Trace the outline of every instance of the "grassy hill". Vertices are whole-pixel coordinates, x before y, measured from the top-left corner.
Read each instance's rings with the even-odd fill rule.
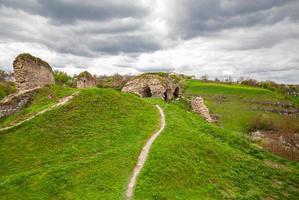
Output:
[[[173,104],[167,104],[159,100],[152,100],[151,98],[150,102],[160,104],[163,108],[166,114],[166,129],[157,140],[154,144],[149,158],[138,180],[135,196],[135,200],[165,199],[178,200],[186,199],[190,200],[209,199],[296,199],[299,194],[299,164],[281,159],[263,151],[251,144],[244,135],[225,130],[209,124],[200,118],[197,114],[190,112],[186,112],[179,103]]]
[[[154,143],[144,167],[137,181],[134,200],[190,200],[213,199],[296,199],[299,195],[299,164],[273,155],[252,144],[246,134],[249,120],[257,114],[264,112],[252,110],[252,104],[245,101],[251,100],[291,102],[281,95],[267,90],[234,85],[207,83],[192,80],[187,82],[186,96],[201,95],[205,97],[207,104],[213,113],[220,115],[220,124],[223,128],[208,123],[196,114],[189,111],[183,101],[165,102],[160,99],[143,99],[111,89],[86,89],[82,90],[53,86],[43,88],[36,92],[30,104],[20,112],[0,121],[0,126],[4,127],[20,121],[56,103],[61,98],[80,91],[68,104],[50,111],[8,131],[0,131],[0,199],[101,199],[105,200],[123,199],[128,181],[144,143],[159,126],[159,114],[153,105],[158,104],[164,109],[166,116],[166,128]],[[280,119],[281,115],[274,113],[265,113],[271,117]]]
[[[149,136],[159,125],[159,115],[156,109],[150,104],[135,96],[118,92],[110,89],[87,89],[81,91],[70,103],[39,116],[11,130],[0,132],[0,199],[74,199],[123,199],[125,188],[141,148]],[[21,112],[9,118],[17,119],[22,114],[28,114],[52,104],[60,96],[66,96],[73,92],[73,89],[64,89],[57,87],[42,89],[29,106]],[[2,123],[3,127],[12,120],[6,119]],[[53,97],[49,99],[49,95]]]

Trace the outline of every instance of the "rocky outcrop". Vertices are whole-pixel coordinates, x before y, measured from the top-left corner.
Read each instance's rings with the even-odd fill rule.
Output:
[[[16,93],[18,94],[13,94],[8,96],[0,102],[0,119],[7,116],[11,115],[19,111],[28,103],[29,103],[32,98],[33,95],[32,95],[34,91],[32,90],[27,90],[27,91]]]
[[[158,74],[144,74],[134,78],[134,79],[126,83],[122,90],[124,92],[134,93],[140,96],[141,97],[158,97],[162,98],[167,101],[171,99],[180,97],[181,93],[181,88],[179,84],[175,84],[173,80],[168,75],[164,75],[162,76]]]
[[[92,75],[89,72],[85,71],[81,73],[80,73],[76,79],[76,84],[77,88],[85,88],[96,87],[96,82]]]
[[[210,115],[209,110],[204,103],[204,101],[202,97],[194,97],[193,99],[192,97],[191,104],[193,111],[199,114],[205,119],[209,122],[213,122],[213,120],[211,116]]]
[[[21,54],[16,57],[13,63],[14,72],[14,76],[16,84],[18,91],[21,91],[28,90],[41,87],[48,84],[54,84],[55,82],[53,71],[49,64],[39,58],[38,58],[26,53],[22,54]]]

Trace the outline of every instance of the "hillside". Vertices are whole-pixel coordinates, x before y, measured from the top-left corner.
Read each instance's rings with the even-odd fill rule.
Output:
[[[159,105],[165,113],[166,127],[153,143],[146,161],[138,177],[134,196],[134,200],[167,199],[189,200],[212,199],[296,199],[299,194],[299,164],[274,155],[263,150],[249,140],[248,133],[249,121],[259,112],[279,120],[282,116],[276,113],[252,110],[252,104],[248,100],[291,102],[283,96],[268,90],[237,85],[227,85],[188,80],[184,96],[189,97],[196,95],[203,95],[213,115],[219,115],[219,125],[206,122],[198,115],[192,112],[184,99],[166,102],[159,98],[142,98],[111,89],[77,89],[59,86],[47,86],[36,91],[30,104],[19,112],[0,121],[0,127],[10,126],[30,117],[37,113],[54,105],[62,98],[73,95],[73,99],[66,104],[37,116],[31,120],[9,130],[0,132],[0,199],[101,199],[105,200],[124,199],[127,186],[140,153],[148,140],[160,127],[160,119],[158,111],[154,105]]]
[[[81,91],[70,103],[43,114],[13,129],[0,132],[0,199],[43,199],[121,199],[124,195],[125,187],[142,146],[151,133],[159,126],[159,116],[157,111],[154,107],[135,96],[118,92],[111,89],[87,89]],[[56,97],[68,95],[73,89],[45,88],[37,94],[31,104],[21,112],[1,122],[2,126],[23,114],[27,114],[50,103],[47,97],[51,94]]]
[[[172,104],[168,104],[159,100],[152,100],[148,100],[154,104],[159,104],[164,110],[166,114],[166,129],[154,144],[149,158],[139,178],[135,194],[135,200],[164,199],[186,199],[190,200],[207,199],[296,199],[299,194],[299,165],[273,156],[250,144],[249,140],[241,134],[235,133],[219,128],[204,121],[194,113],[186,112],[180,103]]]

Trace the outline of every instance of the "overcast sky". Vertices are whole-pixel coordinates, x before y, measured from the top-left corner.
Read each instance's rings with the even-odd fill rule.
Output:
[[[86,70],[95,74],[134,74],[152,71],[161,71],[182,73],[199,76],[207,74],[212,78],[230,76],[237,78],[241,76],[255,78],[261,80],[271,80],[288,83],[299,83],[299,0],[0,0],[0,68],[11,71],[14,57],[20,53],[27,52],[46,60],[54,68],[73,74]]]

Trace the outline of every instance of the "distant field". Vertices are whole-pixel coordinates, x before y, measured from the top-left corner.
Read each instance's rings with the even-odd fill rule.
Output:
[[[262,114],[273,119],[274,121],[278,121],[283,118],[282,114],[266,112],[252,109],[255,107],[268,108],[274,107],[272,106],[259,105],[254,103],[245,103],[250,100],[257,101],[269,101],[274,102],[295,103],[294,99],[287,99],[282,95],[272,91],[264,89],[245,86],[239,85],[230,85],[218,83],[208,83],[196,80],[187,80],[187,85],[185,93],[189,97],[193,95],[200,95],[204,97],[206,103],[210,110],[212,114],[218,115],[220,118],[220,125],[230,130],[242,132],[248,132],[249,121],[255,116]],[[299,118],[297,119],[299,124]]]
[[[62,107],[55,109],[37,117],[31,121],[27,122],[16,128],[5,132],[0,132],[0,199],[7,200],[20,199],[97,199],[114,200],[123,198],[127,183],[140,151],[147,138],[159,127],[159,115],[157,111],[152,105],[133,95],[121,93],[111,89],[87,89],[82,91],[70,103]],[[43,89],[37,96],[24,114],[51,104],[47,98],[51,93],[57,98],[71,93],[72,89],[61,89],[55,87]]]
[[[166,114],[166,128],[153,145],[149,158],[138,180],[135,197],[135,200],[170,199],[186,200],[215,199],[295,199],[299,196],[299,164],[291,162],[274,157],[267,153],[255,147],[241,134],[233,133],[209,124],[200,118],[197,114],[190,112],[186,112],[179,103],[173,104],[168,104],[160,100],[150,99],[148,101],[162,106]]]

